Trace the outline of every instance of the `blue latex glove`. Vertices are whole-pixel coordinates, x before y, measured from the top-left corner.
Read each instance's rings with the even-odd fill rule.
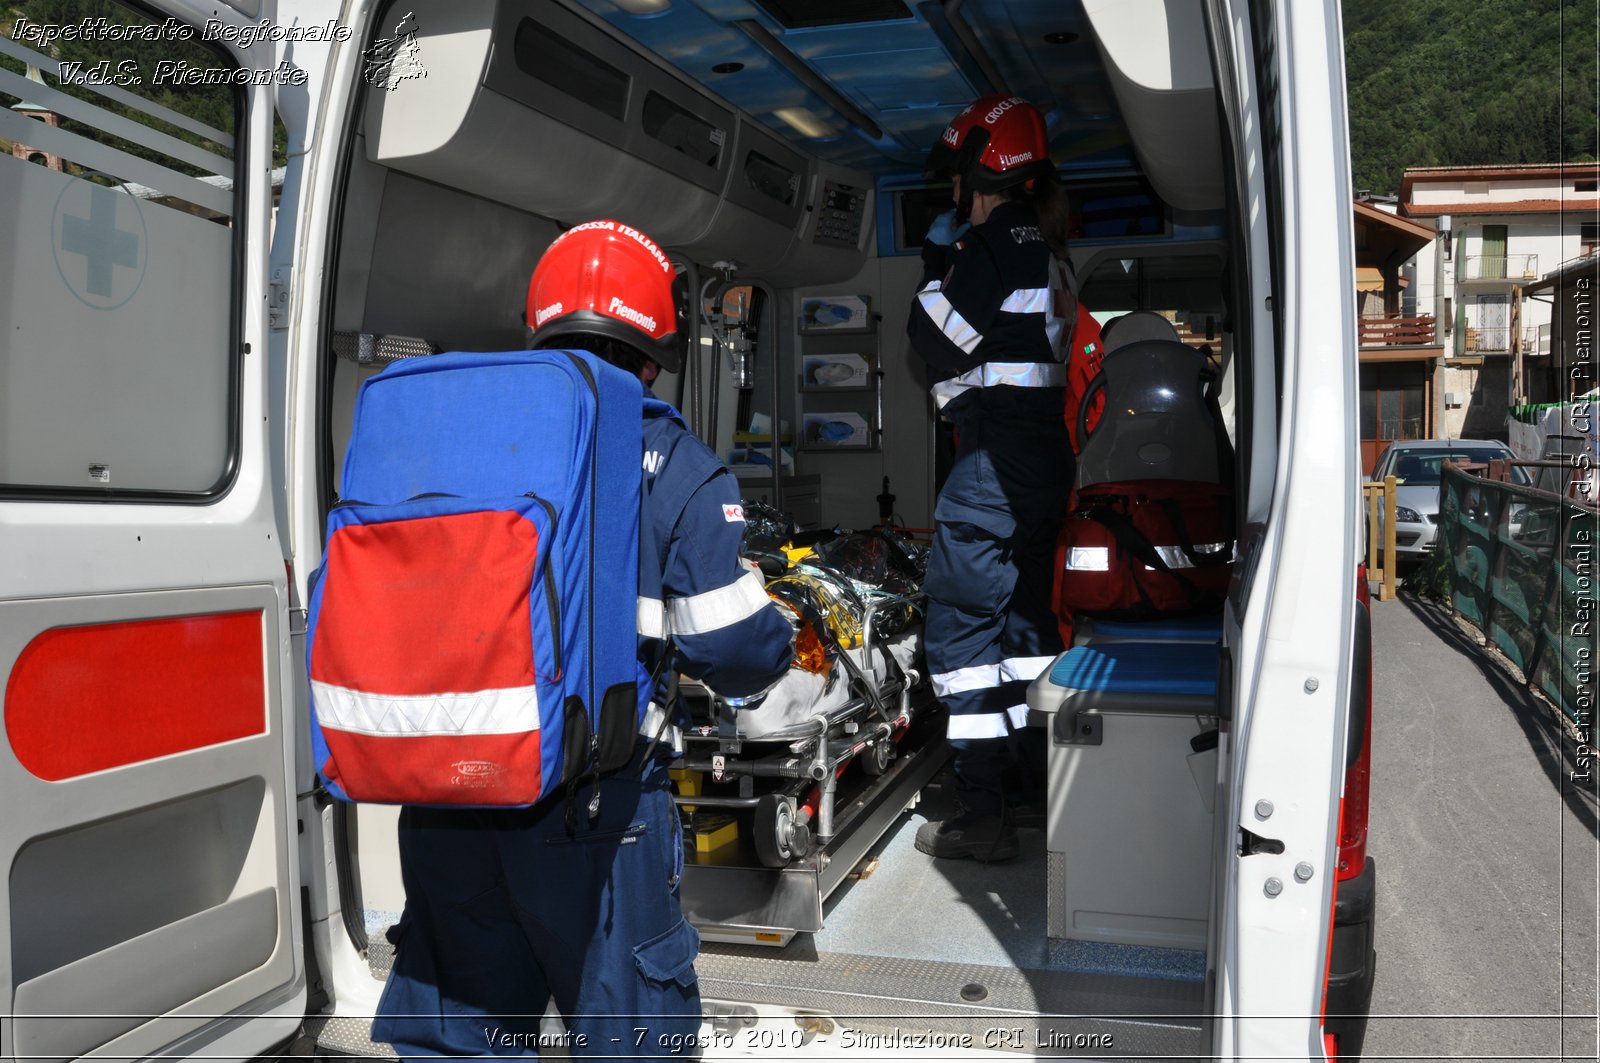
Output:
[[[967,223],[956,223],[956,211],[952,209],[936,216],[925,237],[926,242],[944,246],[953,245],[971,226]]]

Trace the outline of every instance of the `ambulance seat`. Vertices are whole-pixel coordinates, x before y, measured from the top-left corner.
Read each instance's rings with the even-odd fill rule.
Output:
[[[1079,438],[1083,440],[1074,481],[1079,490],[1096,484],[1154,480],[1181,480],[1211,483],[1222,482],[1226,438],[1207,397],[1215,375],[1205,358],[1176,339],[1142,339],[1108,345],[1099,373],[1086,391],[1079,414]],[[1086,428],[1086,412],[1095,393],[1103,390],[1105,405],[1092,432]],[[1133,322],[1128,329],[1144,329],[1142,322]],[[1171,325],[1154,315],[1170,332]]]
[[[1195,616],[1161,617],[1136,622],[1101,619],[1084,616],[1076,617],[1074,623],[1074,646],[1096,643],[1131,641],[1140,642],[1171,642],[1215,644],[1220,641],[1222,632],[1222,614]]]
[[[1103,349],[1107,352],[1132,343],[1147,340],[1158,340],[1179,342],[1179,336],[1174,325],[1166,318],[1157,312],[1145,310],[1129,312],[1109,321],[1103,329],[1101,338]]]
[[[1045,724],[1048,737],[1047,932],[1051,939],[1199,950],[1206,948],[1212,869],[1217,734],[1216,639],[1204,641],[1104,641],[1078,646],[1064,653],[1028,689],[1031,721]]]

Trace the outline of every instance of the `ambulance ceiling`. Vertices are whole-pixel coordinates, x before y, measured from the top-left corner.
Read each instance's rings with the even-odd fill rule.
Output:
[[[1045,113],[1057,162],[1090,171],[1121,171],[1133,167],[1127,136],[1079,0],[625,0],[580,0],[583,6],[781,136],[826,160],[881,176],[916,174],[943,127],[968,101],[990,92],[1007,91],[1023,96]]]

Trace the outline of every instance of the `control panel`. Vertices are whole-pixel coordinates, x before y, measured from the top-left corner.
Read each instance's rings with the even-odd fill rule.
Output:
[[[819,203],[812,242],[819,245],[855,249],[859,246],[860,238],[868,201],[867,189],[827,180]]]

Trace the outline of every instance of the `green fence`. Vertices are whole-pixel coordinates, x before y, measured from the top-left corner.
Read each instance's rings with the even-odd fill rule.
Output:
[[[1510,463],[1496,463],[1492,467],[1445,465],[1440,500],[1438,548],[1450,557],[1450,601],[1455,612],[1470,623],[1538,689],[1586,733],[1594,719],[1597,552],[1600,548],[1600,513],[1594,506],[1504,481]]]

